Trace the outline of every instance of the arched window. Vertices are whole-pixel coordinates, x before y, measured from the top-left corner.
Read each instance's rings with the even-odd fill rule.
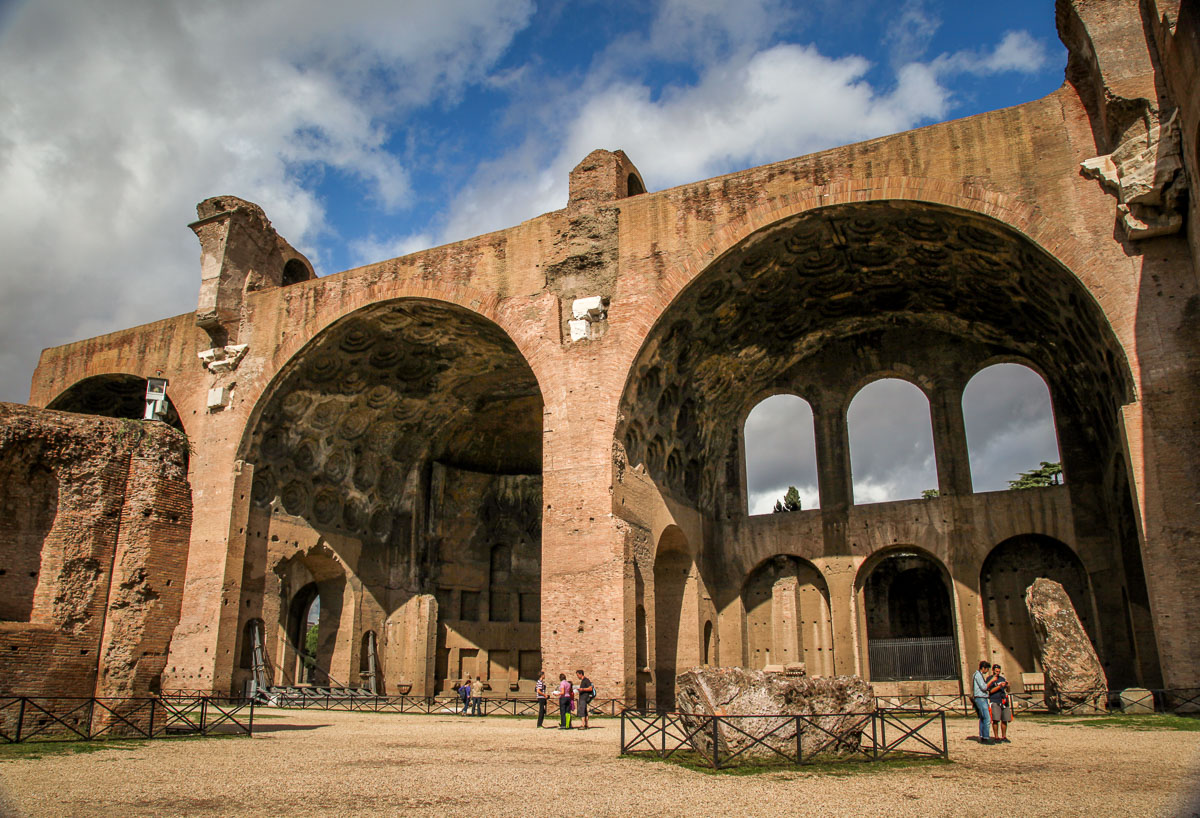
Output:
[[[286,263],[283,269],[281,279],[281,286],[287,286],[304,281],[310,278],[309,270],[301,260],[293,258]]]
[[[627,196],[634,196],[642,194],[646,192],[645,188],[642,182],[636,174],[630,173],[627,178]]]
[[[1025,473],[1041,470],[1044,463],[1060,464],[1060,457],[1050,393],[1043,378],[1027,366],[1012,363],[989,366],[974,375],[963,392],[963,410],[973,486],[976,492],[1003,490]],[[1054,480],[1051,469],[1043,477],[1034,477],[1034,482]]]
[[[797,510],[784,500],[790,489],[795,487],[801,509],[819,509],[819,498],[813,413],[808,401],[795,395],[782,394],[769,397],[757,404],[747,417],[744,429],[746,468],[747,507],[751,515],[771,513],[778,503],[787,510]]]
[[[851,402],[847,415],[854,502],[860,504],[920,498],[925,491],[938,489],[938,480],[928,399],[918,387],[904,380],[890,378],[875,381],[862,388]]]

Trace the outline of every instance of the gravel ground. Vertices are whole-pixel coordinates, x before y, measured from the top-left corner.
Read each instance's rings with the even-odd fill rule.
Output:
[[[888,769],[871,768],[844,775],[805,770],[742,776],[707,774],[672,765],[618,757],[619,727],[615,719],[595,719],[591,731],[536,730],[530,719],[265,710],[255,738],[163,741],[85,754],[0,761],[0,814],[20,816],[451,816],[718,816],[783,815],[960,816],[990,812],[1003,816],[1192,815],[1188,793],[1200,793],[1200,732],[1148,731],[1017,721],[1009,745],[981,746],[967,739],[975,724],[964,719],[949,720],[952,764]]]

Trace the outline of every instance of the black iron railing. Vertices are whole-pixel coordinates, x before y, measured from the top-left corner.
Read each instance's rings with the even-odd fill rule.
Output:
[[[1106,710],[1113,713],[1161,713],[1187,715],[1200,714],[1200,688],[1110,690],[1100,693],[1089,691],[1055,691],[1056,703],[1052,706],[1046,699],[1044,693],[1012,693],[1011,698],[1014,711],[1018,713],[1055,713],[1069,715],[1089,715]],[[964,694],[876,696],[876,705],[887,710],[921,714],[942,712],[955,715],[975,716],[973,698]]]
[[[464,707],[462,698],[454,696],[379,696],[347,690],[341,691],[313,691],[292,688],[285,691],[267,691],[259,694],[259,703],[282,708],[434,714],[462,714]],[[485,715],[536,716],[539,708],[537,698],[485,697],[480,701],[480,712]],[[617,716],[625,706],[624,701],[611,698],[596,698],[588,704],[589,716]],[[165,699],[188,701],[196,698],[197,694],[179,692],[163,693]],[[552,696],[547,703],[547,718],[558,718],[558,699]]]
[[[86,741],[123,738],[157,739],[191,735],[229,734],[251,736],[253,731],[254,701],[240,698],[189,695],[177,697],[100,698],[92,697],[0,696],[0,743],[16,743],[30,741]]]
[[[628,710],[621,712],[621,755],[646,754],[665,759],[679,756],[717,769],[752,760],[778,762],[798,765],[834,759],[878,762],[888,758],[948,758],[945,712],[917,715],[907,712],[878,711],[870,713],[798,715],[718,715],[651,712]]]

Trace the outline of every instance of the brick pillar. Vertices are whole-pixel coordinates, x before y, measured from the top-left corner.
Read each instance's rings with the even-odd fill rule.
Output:
[[[823,526],[824,550],[825,555],[845,555],[849,553],[846,531],[848,511],[853,504],[853,498],[848,429],[844,405],[839,396],[822,394],[813,404],[818,479]]]

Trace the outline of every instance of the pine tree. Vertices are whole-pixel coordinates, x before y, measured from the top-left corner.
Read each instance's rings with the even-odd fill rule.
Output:
[[[793,486],[789,486],[787,491],[782,501],[776,501],[773,511],[776,513],[798,511],[802,509],[802,502],[798,490]]]
[[[1009,481],[1009,490],[1015,490],[1036,488],[1062,484],[1062,473],[1061,462],[1050,462],[1042,461],[1038,469],[1020,473],[1018,479]]]

